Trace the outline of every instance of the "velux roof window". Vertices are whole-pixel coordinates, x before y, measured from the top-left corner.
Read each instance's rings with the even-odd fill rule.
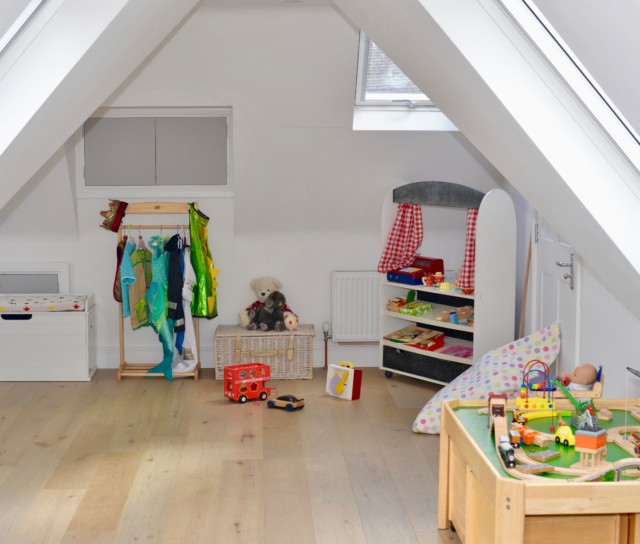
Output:
[[[457,129],[433,103],[383,51],[362,32],[360,38],[353,130],[422,131],[456,131]]]
[[[432,106],[432,102],[428,98],[397,66],[392,60],[388,58],[380,48],[365,35],[361,33],[360,43],[358,79],[358,91],[357,104],[402,105],[410,107],[421,106]]]

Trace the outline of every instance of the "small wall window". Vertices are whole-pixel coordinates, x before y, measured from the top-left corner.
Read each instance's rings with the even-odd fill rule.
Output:
[[[230,169],[230,141],[231,113],[229,109],[114,109],[102,110],[85,122],[78,139],[79,185],[78,195],[85,197],[119,197],[210,196],[231,196]]]

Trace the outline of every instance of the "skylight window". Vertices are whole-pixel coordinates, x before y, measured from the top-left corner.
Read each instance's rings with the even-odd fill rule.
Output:
[[[402,105],[410,107],[421,106],[431,106],[432,102],[428,98],[398,67],[378,46],[361,32],[359,57],[358,84],[358,95],[355,103],[362,105]]]
[[[361,32],[360,39],[353,125],[353,130],[412,131],[458,131],[455,126],[376,44]]]

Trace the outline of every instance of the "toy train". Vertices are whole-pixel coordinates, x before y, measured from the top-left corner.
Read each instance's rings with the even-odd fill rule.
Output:
[[[509,468],[515,468],[516,465],[514,449],[510,442],[509,438],[505,436],[501,436],[498,448],[498,450],[506,467]]]

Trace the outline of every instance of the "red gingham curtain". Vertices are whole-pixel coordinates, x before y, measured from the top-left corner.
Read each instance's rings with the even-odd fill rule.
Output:
[[[422,209],[420,205],[410,204],[398,204],[397,216],[388,238],[387,243],[378,265],[378,272],[386,272],[409,266],[412,264],[418,249],[422,243],[423,235]]]
[[[465,250],[463,262],[459,274],[459,286],[462,288],[474,288],[475,280],[475,257],[476,235],[476,225],[478,213],[478,209],[467,209],[467,224]]]

